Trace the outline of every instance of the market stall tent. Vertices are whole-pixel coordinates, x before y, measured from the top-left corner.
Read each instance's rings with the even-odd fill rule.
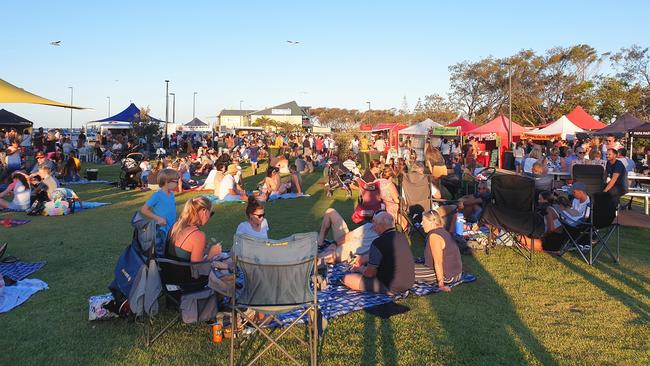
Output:
[[[483,146],[484,150],[484,154],[489,154],[492,149],[498,149],[499,165],[502,166],[503,156],[503,152],[508,149],[508,137],[509,119],[503,115],[500,115],[487,123],[470,131],[468,135],[484,141]],[[521,135],[527,131],[524,127],[512,121],[512,133],[513,141],[517,141]]]
[[[566,116],[568,119],[581,129],[586,130],[592,131],[599,130],[607,126],[594,118],[584,110],[581,106],[577,106],[570,112]]]
[[[630,131],[630,135],[634,136],[635,137],[650,137],[650,123],[647,123],[635,128]]]
[[[360,126],[359,130],[362,132],[369,132],[374,134],[381,133],[386,135],[386,148],[384,152],[386,152],[391,148],[397,148],[399,143],[398,136],[399,131],[408,127],[407,125],[398,123],[380,123],[376,125],[365,124]]]
[[[8,130],[13,128],[17,131],[22,134],[22,131],[26,129],[31,129],[34,123],[5,109],[0,109],[0,129]]]
[[[467,135],[469,132],[478,127],[478,126],[467,120],[461,117],[455,121],[447,125],[449,127],[460,127],[462,136],[463,135]]]
[[[187,123],[182,126],[182,131],[187,132],[207,132],[211,131],[211,130],[210,126],[206,123],[197,118],[194,118],[193,120]]]
[[[132,125],[132,122],[141,121],[140,110],[133,102],[126,109],[110,117],[98,120],[88,122],[86,125],[86,129],[93,129],[102,133],[107,130],[118,130],[131,129]],[[165,121],[149,116],[150,121],[157,123],[165,123]]]
[[[575,136],[575,133],[585,131],[577,126],[569,120],[566,116],[562,116],[561,118],[545,127],[536,130],[524,132],[521,136],[522,138],[543,139],[548,139],[557,138],[566,139],[568,134],[570,136]]]
[[[426,141],[426,139],[429,135],[432,129],[439,127],[443,127],[442,125],[428,118],[425,120],[398,131],[400,137],[400,141],[403,141],[408,138],[411,143],[411,148],[414,149],[417,155],[417,160],[422,161],[424,157],[424,148]]]
[[[628,112],[617,118],[613,123],[598,131],[593,134],[598,135],[608,135],[606,134],[622,135],[629,131],[641,126],[646,123],[646,122],[639,119],[634,116]]]

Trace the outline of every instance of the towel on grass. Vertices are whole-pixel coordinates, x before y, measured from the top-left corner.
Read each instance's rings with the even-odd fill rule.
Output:
[[[204,194],[206,195],[201,195],[209,199],[212,203],[212,204],[229,203],[243,203],[247,201],[239,200],[220,200],[217,195],[211,194]]]
[[[81,207],[78,201],[74,203],[75,212],[79,210],[84,210],[91,209],[108,205],[112,204],[111,203],[101,202],[97,202],[85,201],[82,203],[83,209]]]
[[[310,197],[310,195],[308,194],[300,194],[300,195],[296,193],[283,193],[285,194],[275,195],[271,195],[267,201],[269,202],[274,200],[285,199],[293,199],[306,197]]]
[[[0,295],[0,313],[5,313],[13,309],[28,300],[32,295],[41,290],[49,288],[48,287],[47,283],[37,279],[26,279],[17,282],[15,285],[10,286],[6,286]]]
[[[8,277],[15,281],[19,281],[34,273],[43,267],[46,263],[46,261],[30,262],[17,261],[12,263],[0,263],[0,272],[3,276]]]
[[[25,224],[31,221],[32,220],[26,219],[15,219],[8,217],[5,218],[0,220],[0,223],[1,227],[9,228]]]
[[[62,181],[59,183],[62,185],[76,185],[97,184],[110,184],[111,182],[107,180],[92,180],[82,179],[78,181],[68,181],[70,182]]]

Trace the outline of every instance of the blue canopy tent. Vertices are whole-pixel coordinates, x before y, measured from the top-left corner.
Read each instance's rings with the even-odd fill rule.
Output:
[[[103,119],[92,121],[89,123],[102,122],[130,122],[139,121],[140,115],[140,110],[135,104],[131,103],[126,109],[119,113],[113,116]],[[165,123],[165,121],[157,119],[153,117],[149,116],[151,122]]]

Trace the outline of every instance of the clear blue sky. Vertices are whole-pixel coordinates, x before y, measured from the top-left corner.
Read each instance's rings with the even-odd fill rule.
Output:
[[[124,109],[132,99],[138,106],[150,106],[153,116],[165,118],[165,79],[171,80],[169,90],[176,93],[176,122],[188,122],[192,116],[192,92],[197,91],[196,116],[203,119],[214,116],[223,108],[238,109],[242,99],[244,109],[257,109],[293,100],[302,105],[365,109],[369,100],[373,109],[399,108],[404,95],[412,108],[418,97],[433,93],[445,94],[448,89],[448,65],[465,60],[475,60],[491,55],[502,57],[526,48],[542,51],[552,47],[587,43],[603,53],[634,44],[650,47],[650,27],[647,20],[650,9],[648,1],[430,1],[232,1],[222,4],[212,1],[51,1],[5,0],[0,5],[3,22],[0,34],[0,78],[45,97],[67,102],[71,96],[68,86],[74,86],[74,104],[90,107],[95,110],[74,112],[74,126],[107,116],[107,96],[111,97],[112,114]],[[69,110],[43,106],[6,104],[1,106],[47,127],[69,125]],[[49,46],[54,40],[62,40],[62,47]],[[289,45],[286,40],[300,41],[299,45]]]

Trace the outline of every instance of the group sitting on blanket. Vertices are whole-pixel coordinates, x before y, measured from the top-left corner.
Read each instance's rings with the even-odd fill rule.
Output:
[[[73,190],[66,188],[60,188],[56,179],[51,175],[51,171],[49,165],[42,165],[36,172],[30,175],[21,171],[16,171],[11,174],[11,182],[4,191],[0,192],[0,209],[6,209],[14,211],[28,211],[31,207],[35,207],[41,205],[45,207],[46,203],[53,201],[65,201],[72,205],[77,201],[81,205],[79,198]],[[10,195],[14,195],[11,201],[3,199]],[[35,215],[41,212],[42,208],[38,212],[34,212]]]

